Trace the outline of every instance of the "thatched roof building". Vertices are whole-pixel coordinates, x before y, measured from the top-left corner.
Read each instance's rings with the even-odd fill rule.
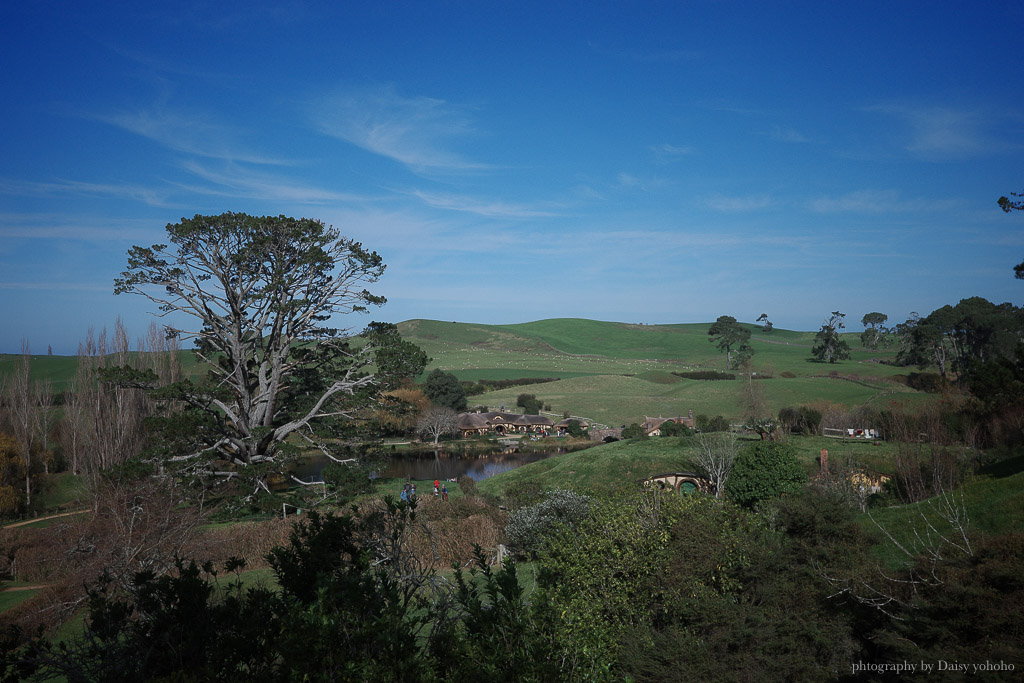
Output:
[[[517,432],[522,433],[538,433],[554,427],[553,421],[545,416],[497,412],[489,412],[485,413],[462,413],[458,415],[457,420],[459,429],[463,436],[469,436],[491,432],[502,434]]]

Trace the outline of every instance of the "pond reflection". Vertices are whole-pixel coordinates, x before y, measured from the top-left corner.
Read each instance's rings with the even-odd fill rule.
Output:
[[[413,451],[395,454],[377,461],[375,476],[387,478],[399,478],[419,480],[443,479],[455,479],[461,476],[468,476],[477,481],[508,471],[529,463],[540,461],[573,449],[561,448],[542,451],[521,452],[515,447],[468,453],[437,451]],[[326,457],[321,456],[308,459],[295,467],[294,474],[305,481],[321,481],[321,472],[328,462]]]

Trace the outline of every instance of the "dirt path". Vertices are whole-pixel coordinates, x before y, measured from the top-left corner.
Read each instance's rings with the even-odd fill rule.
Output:
[[[14,592],[34,590],[39,590],[44,589],[51,586],[43,584],[41,585],[20,586],[12,587],[0,587],[0,592]]]
[[[85,509],[51,515],[32,519],[5,525],[4,525],[3,529],[14,528],[51,519],[62,517],[75,515],[84,513],[89,511]]]

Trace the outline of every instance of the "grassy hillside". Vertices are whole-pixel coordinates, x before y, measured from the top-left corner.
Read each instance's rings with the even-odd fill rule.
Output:
[[[656,437],[647,439],[624,440],[579,451],[562,454],[499,474],[478,483],[480,490],[500,496],[508,486],[527,482],[539,484],[542,489],[568,488],[599,493],[665,472],[691,470],[690,457],[693,447],[691,439],[684,437]],[[847,442],[821,437],[796,437],[789,439],[806,471],[811,475],[818,470],[817,459],[821,449],[827,449],[832,462],[844,462],[848,459],[882,472],[893,473],[893,445],[888,443]],[[755,435],[738,436],[740,446],[758,441]]]
[[[514,407],[519,393],[534,393],[556,413],[568,412],[614,426],[640,420],[646,415],[720,414],[738,420],[744,412],[740,400],[741,381],[699,381],[679,378],[671,373],[705,368],[725,371],[725,358],[708,339],[709,323],[650,326],[576,319],[552,319],[520,324],[496,326],[412,319],[399,325],[402,335],[421,346],[432,359],[431,368],[439,367],[465,380],[535,377],[559,377],[562,381],[488,393],[471,399],[473,405]],[[851,407],[895,400],[909,405],[932,399],[891,380],[893,375],[906,373],[906,369],[876,362],[895,358],[894,351],[869,352],[861,349],[857,333],[845,334],[853,352],[851,360],[833,364],[813,362],[810,351],[815,333],[776,329],[766,334],[759,325],[744,325],[752,331],[753,367],[759,373],[773,378],[760,381],[768,409],[773,413],[786,406],[826,401]]]
[[[725,358],[709,340],[707,331],[711,323],[664,325],[642,325],[575,319],[550,319],[513,325],[485,325],[424,320],[411,320],[398,324],[402,335],[421,346],[434,360],[433,366],[457,372],[484,369],[515,371],[546,368],[591,374],[616,374],[641,372],[652,369],[680,370],[702,368],[725,370]],[[752,333],[751,345],[755,350],[754,367],[771,366],[775,372],[789,371],[797,375],[815,375],[837,370],[841,373],[886,376],[903,372],[900,368],[873,363],[871,359],[892,359],[896,355],[891,351],[868,352],[861,349],[857,333],[844,334],[853,351],[853,359],[829,366],[813,362],[810,354],[814,333],[777,329],[765,334],[760,326],[744,324]]]
[[[31,360],[31,369],[33,381],[49,381],[54,391],[59,392],[69,388],[73,384],[78,366],[78,356],[66,356],[32,355]],[[197,363],[194,353],[188,350],[178,351],[184,373],[189,376],[196,377],[203,372],[202,367]],[[21,359],[20,354],[0,354],[0,382],[14,371],[16,365]]]
[[[402,335],[420,346],[432,358],[430,369],[439,367],[464,380],[559,377],[559,382],[489,393],[472,399],[473,405],[513,407],[520,392],[534,393],[559,413],[567,411],[613,426],[640,420],[646,415],[719,414],[738,421],[744,412],[740,400],[741,381],[698,381],[680,378],[671,373],[703,369],[725,370],[725,357],[708,339],[709,324],[641,325],[566,318],[511,325],[487,325],[411,319],[398,325]],[[908,370],[876,361],[894,358],[894,351],[868,352],[860,348],[856,333],[845,335],[854,353],[850,360],[834,364],[813,363],[810,353],[814,333],[778,329],[766,334],[759,325],[745,325],[752,332],[753,368],[761,375],[773,377],[760,382],[768,409],[773,413],[786,406],[826,401],[852,407],[894,399],[911,404],[932,399],[890,380]],[[33,356],[33,375],[51,381],[58,391],[71,384],[77,363],[75,357]],[[0,355],[0,379],[11,371],[18,356]],[[198,373],[192,352],[182,351],[182,360],[187,372]]]

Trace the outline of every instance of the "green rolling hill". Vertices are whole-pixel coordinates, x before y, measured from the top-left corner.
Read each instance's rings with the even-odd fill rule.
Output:
[[[725,357],[707,338],[708,323],[645,325],[563,318],[508,325],[490,325],[417,319],[398,324],[402,336],[422,347],[432,360],[428,369],[441,368],[464,380],[556,377],[559,381],[492,392],[471,398],[471,404],[513,408],[519,393],[532,393],[551,406],[552,412],[586,416],[604,424],[617,425],[642,419],[646,415],[709,414],[739,419],[743,412],[739,397],[742,380],[702,381],[681,378],[673,373],[697,370],[725,370]],[[776,329],[766,334],[760,326],[747,324],[752,333],[753,370],[766,379],[758,381],[771,412],[792,404],[833,403],[849,407],[895,401],[911,405],[932,399],[892,379],[909,370],[878,362],[895,358],[893,350],[872,352],[862,349],[856,332],[845,335],[853,353],[851,359],[831,365],[811,361],[814,333]],[[33,356],[33,376],[51,381],[57,392],[67,387],[73,379],[77,361],[74,357]],[[17,355],[0,355],[0,379],[12,371]],[[201,373],[190,352],[183,351],[183,363],[189,375]]]
[[[430,368],[441,368],[464,380],[558,377],[559,381],[492,392],[471,398],[471,405],[514,407],[519,393],[532,393],[551,406],[552,412],[585,416],[612,426],[639,420],[648,415],[720,414],[738,420],[743,411],[740,401],[740,381],[701,381],[681,378],[671,373],[695,370],[725,370],[725,358],[708,339],[709,323],[661,325],[640,325],[577,319],[551,319],[512,325],[487,325],[411,319],[398,325],[404,337],[421,346],[432,359]],[[830,403],[851,407],[896,401],[911,405],[932,399],[893,380],[893,376],[907,373],[907,369],[878,362],[895,358],[895,352],[862,350],[857,333],[844,334],[853,352],[852,359],[834,364],[815,363],[810,356],[814,333],[776,329],[766,334],[759,325],[744,325],[752,331],[753,370],[766,379],[758,380],[770,411],[795,404]]]

